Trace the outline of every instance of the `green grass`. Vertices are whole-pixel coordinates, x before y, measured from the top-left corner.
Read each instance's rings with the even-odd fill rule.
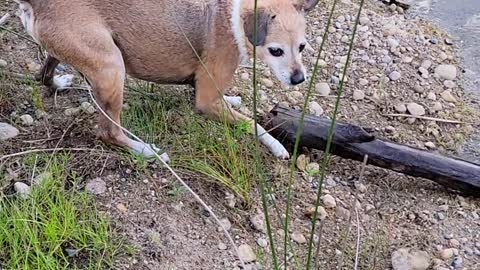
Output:
[[[18,196],[0,196],[0,266],[4,269],[20,269],[24,270],[33,269],[104,269],[111,266],[114,258],[123,246],[122,242],[117,239],[107,218],[96,209],[94,199],[77,185],[78,180],[75,175],[70,175],[66,168],[69,161],[69,155],[56,154],[49,163],[47,155],[34,160],[39,174],[43,172],[45,176],[39,185],[32,187],[31,195],[27,198],[22,198]],[[32,163],[32,159],[27,158],[25,163]],[[75,252],[74,256],[66,251]],[[65,185],[72,186],[66,189]]]
[[[210,120],[194,112],[193,107],[193,102],[189,100],[188,93],[183,90],[176,91],[160,89],[152,89],[150,85],[140,84],[134,87],[144,92],[143,96],[136,95],[129,97],[129,107],[124,111],[122,120],[124,126],[149,143],[154,143],[169,153],[172,166],[177,169],[184,169],[202,174],[209,180],[219,183],[236,193],[247,205],[251,204],[249,194],[252,186],[263,173],[263,166],[256,163],[255,159],[254,142],[255,138],[249,132],[249,124],[229,125]],[[134,157],[138,163],[143,164],[135,155]],[[156,93],[155,97],[151,97],[152,93]],[[262,163],[265,160],[261,156]]]
[[[31,95],[32,103],[36,109],[41,111],[45,111],[45,107],[41,92],[41,88],[37,85],[35,83],[32,87]]]

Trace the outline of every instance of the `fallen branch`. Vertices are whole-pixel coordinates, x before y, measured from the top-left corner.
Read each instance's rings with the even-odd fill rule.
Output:
[[[335,130],[332,148],[332,154],[352,160],[362,161],[365,155],[368,155],[368,164],[388,169],[416,177],[422,177],[436,182],[446,187],[470,195],[480,197],[480,165],[459,159],[444,156],[420,149],[399,144],[376,138],[360,127],[344,123],[338,123]],[[277,126],[269,132],[288,147],[294,144],[301,112],[277,106],[270,113],[263,121],[266,129]],[[330,126],[331,120],[314,116],[306,115],[304,125],[304,131],[300,139],[300,146],[322,150],[326,148],[328,130]]]

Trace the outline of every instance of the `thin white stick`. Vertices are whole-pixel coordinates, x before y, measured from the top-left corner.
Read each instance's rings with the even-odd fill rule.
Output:
[[[360,245],[360,236],[361,232],[360,227],[360,223],[359,219],[358,210],[356,207],[354,207],[355,209],[357,224],[357,233],[356,250],[355,259],[354,270],[357,270],[358,268],[358,261]]]
[[[99,105],[95,99],[91,90],[89,87],[89,94],[92,100],[102,114],[110,121],[116,126],[125,132],[133,138],[139,142],[142,143],[149,148],[153,152],[156,157],[172,174],[194,197],[209,213],[221,227],[228,239],[231,243],[244,269],[246,268],[245,262],[240,258],[238,250],[232,237],[225,227],[222,224],[220,220],[217,216],[213,211],[187,183],[182,180],[179,176],[156,152],[151,146],[147,144],[142,140],[130,131],[114,121]]]
[[[0,18],[0,25],[2,25],[12,16],[8,13],[5,14],[5,15]]]
[[[66,151],[86,151],[84,152],[91,151],[98,151],[97,149],[81,148],[55,148],[53,149],[34,149],[21,152],[0,156],[0,161],[6,159],[10,158],[24,155],[33,153],[44,152]]]
[[[465,124],[465,122],[455,120],[451,120],[438,118],[423,116],[419,116],[407,114],[385,114],[382,116],[393,117],[401,117],[414,118],[418,119],[434,121],[439,122],[455,124]]]

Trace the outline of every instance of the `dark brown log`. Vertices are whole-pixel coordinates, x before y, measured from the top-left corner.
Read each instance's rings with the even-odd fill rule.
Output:
[[[382,139],[376,138],[360,127],[349,124],[337,122],[331,149],[332,154],[348,159],[363,161],[364,156],[368,154],[368,164],[384,168],[415,177],[421,177],[432,180],[448,188],[470,195],[480,197],[480,165],[456,158],[444,156],[416,148],[395,143]],[[294,144],[302,112],[277,106],[263,120],[265,127],[275,137],[288,147]],[[300,139],[300,146],[325,151],[331,120],[306,114],[303,132]]]

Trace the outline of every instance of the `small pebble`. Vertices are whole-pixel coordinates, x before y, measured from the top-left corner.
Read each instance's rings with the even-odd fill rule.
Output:
[[[294,232],[290,235],[290,236],[292,240],[299,244],[303,244],[307,242],[306,238],[305,237],[302,233],[296,231]]]
[[[318,94],[322,96],[328,96],[330,94],[331,90],[329,84],[325,82],[320,82],[322,83],[317,83],[315,86],[315,88]]]
[[[401,77],[401,76],[400,72],[396,71],[394,71],[389,74],[389,78],[393,81],[399,80]]]
[[[20,117],[20,121],[21,120],[23,125],[25,126],[29,126],[33,125],[34,121],[34,119],[29,114],[25,114]]]
[[[238,246],[238,256],[243,262],[248,263],[254,262],[256,260],[256,256],[253,250],[249,245],[245,244]]]
[[[25,198],[26,198],[30,195],[31,191],[31,187],[26,184],[22,182],[15,182],[14,185],[14,190],[18,193],[20,197]]]
[[[336,201],[334,197],[329,194],[325,194],[327,195],[324,195],[322,200],[325,208],[335,208],[336,206]]]

